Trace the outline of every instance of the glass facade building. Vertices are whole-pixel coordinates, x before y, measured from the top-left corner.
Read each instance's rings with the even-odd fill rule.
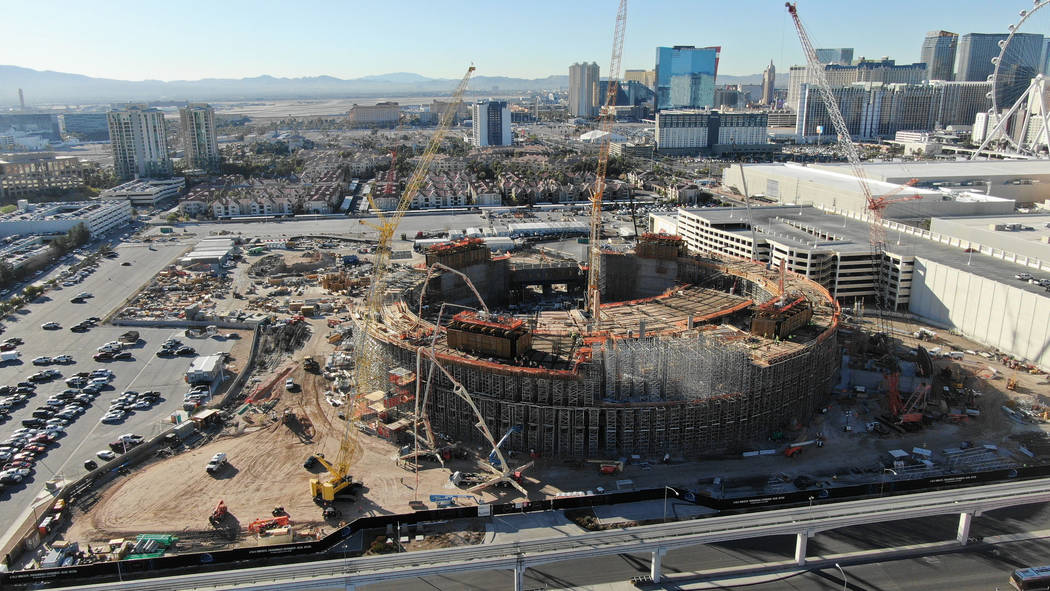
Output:
[[[658,47],[656,55],[656,95],[657,109],[686,108],[700,108],[711,107],[714,103],[714,90],[721,47],[710,47],[698,48],[691,46],[675,46],[673,47]]]

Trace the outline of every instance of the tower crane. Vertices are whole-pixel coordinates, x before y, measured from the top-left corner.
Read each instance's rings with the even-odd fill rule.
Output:
[[[375,349],[368,346],[369,334],[382,315],[383,296],[391,251],[391,241],[402,218],[422,186],[427,172],[448,130],[475,67],[471,65],[453,93],[450,108],[445,111],[403,192],[395,210],[389,216],[382,213],[369,196],[369,201],[376,213],[378,223],[368,224],[379,232],[370,285],[365,300],[355,340],[354,361],[355,391],[338,452],[332,461],[314,455],[329,473],[326,479],[310,479],[311,493],[315,499],[330,502],[341,492],[353,484],[349,470],[361,451],[356,439],[356,417],[369,384],[378,382],[385,368]]]
[[[886,379],[891,413],[898,414],[904,409],[897,388],[899,369],[897,359],[892,346],[888,341],[888,321],[884,311],[887,306],[891,273],[886,263],[886,234],[883,222],[885,209],[892,203],[922,198],[918,195],[899,198],[892,197],[904,187],[885,195],[877,197],[872,194],[870,183],[860,162],[860,157],[827,79],[824,67],[819,61],[807,31],[799,17],[796,3],[786,2],[785,6],[792,18],[807,61],[807,69],[815,80],[825,107],[832,121],[840,145],[845,153],[852,172],[857,179],[871,218],[869,239],[872,251],[873,283],[876,329],[875,340],[883,342],[888,363]],[[905,186],[915,185],[916,179],[911,179]]]
[[[600,129],[603,133],[601,140],[595,182],[591,196],[591,221],[589,249],[587,300],[587,308],[593,322],[599,320],[602,279],[601,272],[601,258],[602,254],[600,246],[601,233],[602,203],[606,182],[612,125],[615,120],[615,107],[619,81],[622,52],[625,29],[627,0],[620,0],[615,25],[607,89],[606,108],[600,116]]]
[[[833,94],[824,69],[824,65],[820,63],[807,31],[800,19],[797,9],[797,3],[786,2],[785,5],[792,18],[807,61],[807,70],[815,81],[823,102],[837,135],[838,143],[842,148],[849,163],[852,173],[857,179],[871,218],[869,240],[872,248],[874,297],[877,333],[887,335],[886,319],[883,312],[888,300],[888,285],[889,273],[885,268],[885,228],[883,224],[884,211],[890,204],[905,200],[922,199],[917,195],[908,198],[890,199],[893,193],[878,198],[872,194],[870,183],[861,164],[859,153]]]

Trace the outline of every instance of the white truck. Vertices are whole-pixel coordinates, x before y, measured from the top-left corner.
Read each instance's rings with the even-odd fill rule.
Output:
[[[21,358],[21,353],[18,351],[7,351],[3,352],[0,352],[0,364],[4,364],[17,362]]]
[[[227,455],[223,452],[219,452],[214,455],[206,466],[206,470],[208,474],[214,474],[220,470],[227,462]]]

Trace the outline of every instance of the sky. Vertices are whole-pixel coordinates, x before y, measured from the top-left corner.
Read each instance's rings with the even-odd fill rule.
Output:
[[[4,24],[0,42],[0,64],[126,80],[188,80],[268,75],[286,77],[328,75],[346,79],[395,72],[412,72],[436,78],[460,78],[472,61],[477,67],[476,75],[535,78],[567,73],[569,64],[579,61],[597,61],[604,77],[609,66],[617,0],[532,0],[524,3],[501,0],[397,0],[390,2],[347,0],[308,0],[296,2],[261,0],[101,0],[46,0],[3,3]],[[657,45],[722,46],[719,74],[743,75],[760,73],[772,59],[779,71],[804,61],[793,25],[782,0],[633,0],[629,2],[622,64],[625,69],[652,69]],[[798,0],[798,10],[816,47],[855,47],[855,57],[890,57],[903,64],[917,61],[925,32],[941,28],[955,32],[1001,32],[1017,20],[1018,11],[1032,6],[1031,0]],[[1050,33],[1029,27],[1024,32]]]

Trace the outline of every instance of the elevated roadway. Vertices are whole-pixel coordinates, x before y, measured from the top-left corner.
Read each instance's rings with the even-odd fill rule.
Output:
[[[175,589],[210,589],[297,590],[352,589],[360,585],[470,571],[513,570],[516,590],[523,589],[523,574],[528,568],[549,563],[619,554],[651,553],[650,576],[657,583],[661,578],[661,559],[669,550],[699,545],[772,536],[795,535],[795,563],[805,566],[807,540],[820,532],[851,526],[954,514],[959,516],[955,544],[966,545],[973,517],[990,510],[1050,501],[1050,478],[892,497],[858,500],[825,505],[807,506],[636,527],[629,529],[500,544],[461,547],[379,556],[318,561],[310,563],[244,569],[215,573],[169,577],[129,582],[75,587],[82,590],[123,589],[139,591],[157,591]]]

